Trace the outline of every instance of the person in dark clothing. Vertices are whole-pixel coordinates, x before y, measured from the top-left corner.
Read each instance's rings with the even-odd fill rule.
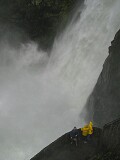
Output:
[[[74,141],[77,147],[78,144],[78,135],[79,135],[78,131],[76,127],[74,127],[72,131],[70,133],[71,144],[73,144]]]

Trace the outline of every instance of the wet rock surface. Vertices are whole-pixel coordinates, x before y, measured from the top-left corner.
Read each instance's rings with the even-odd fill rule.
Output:
[[[109,55],[106,60],[103,66],[103,69],[99,77],[95,87],[87,102],[86,106],[88,110],[88,114],[93,116],[93,120],[96,125],[100,127],[109,122],[115,119],[120,117],[120,29],[116,34],[114,40],[111,42],[111,46],[109,48]]]
[[[80,135],[78,141],[78,146],[77,146],[73,143],[72,145],[68,133],[64,135],[54,142],[44,149],[34,157],[31,160],[64,160],[85,160],[91,157],[96,154],[97,154],[98,150],[98,146],[100,142],[99,143],[101,133],[101,129],[95,128],[94,129],[94,133],[91,139],[91,140],[86,143],[84,143],[84,140],[82,135],[81,134],[80,130],[79,128]]]
[[[70,140],[69,133],[67,133],[61,137],[45,148],[32,158],[30,159],[33,160],[74,160],[72,159],[77,160],[120,160],[120,119],[116,119],[118,120],[112,121],[112,122],[105,125],[104,125],[103,129],[98,128],[94,127],[94,132],[90,141],[87,141],[87,143],[84,143],[84,139],[79,128],[79,133],[78,146],[75,146],[77,145],[69,143],[71,142]]]
[[[10,36],[14,33],[14,30],[17,30],[20,35],[24,36],[26,33],[26,37],[29,37],[29,39],[39,43],[40,47],[45,50],[50,49],[53,43],[54,39],[60,28],[64,29],[68,21],[70,15],[71,18],[73,14],[72,12],[75,7],[79,4],[79,6],[83,4],[84,0],[56,0],[19,0],[21,1],[15,0],[10,0],[12,1],[6,0],[1,0],[0,3],[0,22],[1,20],[0,29],[0,34],[8,32],[8,31],[13,32]]]

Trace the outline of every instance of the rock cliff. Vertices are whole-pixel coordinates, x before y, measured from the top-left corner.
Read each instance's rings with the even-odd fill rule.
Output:
[[[103,69],[99,77],[95,87],[87,102],[86,106],[88,110],[88,118],[90,115],[90,120],[92,116],[93,118],[94,123],[98,126],[102,126],[106,123],[120,117],[120,29],[115,36],[114,40],[111,42],[111,46],[109,48],[109,55],[106,60],[103,66]]]
[[[42,49],[50,49],[53,43],[55,37],[59,29],[61,28],[63,29],[66,25],[70,16],[72,16],[72,12],[74,8],[78,5],[79,7],[85,1],[83,0],[33,0],[4,0],[6,1],[2,0],[0,2],[0,37],[2,33],[6,33],[9,29],[9,31],[16,30],[21,34],[23,33],[19,31],[21,30],[24,31],[23,36],[26,32],[26,36],[30,38],[30,40],[37,41]]]

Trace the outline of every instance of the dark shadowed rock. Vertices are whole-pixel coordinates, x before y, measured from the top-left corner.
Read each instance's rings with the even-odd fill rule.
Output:
[[[117,119],[109,123],[104,125],[101,136],[99,151],[99,153],[92,157],[90,160],[120,160],[120,118],[118,119]]]
[[[94,134],[92,138],[89,142],[85,144],[83,140],[83,138],[81,135],[80,137],[78,146],[76,148],[75,144],[71,144],[70,142],[69,135],[68,133],[64,135],[51,144],[31,159],[32,160],[85,160],[91,157],[93,157],[93,155],[97,154],[98,150],[98,146],[100,138],[101,133],[101,129],[95,128],[94,129]]]
[[[120,119],[116,119],[118,120],[112,121],[112,122],[105,125],[104,125],[103,129],[95,128],[94,126],[94,133],[91,140],[87,143],[84,143],[83,138],[81,134],[80,130],[78,130],[80,134],[79,143],[77,147],[73,143],[72,145],[70,144],[69,133],[66,134],[61,137],[44,149],[32,158],[30,159],[33,160],[120,160]]]
[[[104,124],[117,118],[120,117],[120,29],[115,36],[114,40],[111,42],[111,46],[109,48],[109,55],[105,62],[103,66],[103,69],[99,77],[96,85],[92,93],[89,98],[87,103],[86,106],[88,110],[88,115],[93,116],[93,119],[97,126],[103,126]]]
[[[74,8],[83,4],[84,0],[34,0],[0,0],[0,20],[1,24],[5,26],[10,31],[11,26],[21,29],[19,30],[23,30],[30,39],[39,43],[40,47],[43,49],[50,49],[54,41],[54,39],[59,30],[64,28],[66,25],[69,19],[69,17],[72,17]],[[5,29],[2,33],[0,29],[0,34],[5,33],[6,31]]]

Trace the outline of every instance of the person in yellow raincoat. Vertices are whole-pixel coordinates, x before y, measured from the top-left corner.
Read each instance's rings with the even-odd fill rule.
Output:
[[[93,135],[93,124],[90,120],[90,122],[88,126],[89,129],[88,132],[87,140],[90,140],[91,138],[92,133]]]
[[[90,140],[91,136],[93,133],[93,123],[91,122],[87,125],[85,125],[82,129],[81,127],[82,135],[83,136],[85,141],[84,140],[85,144],[87,140]]]
[[[87,143],[87,138],[89,130],[88,125],[85,125],[82,129],[81,127],[82,134],[84,141],[84,143]]]

